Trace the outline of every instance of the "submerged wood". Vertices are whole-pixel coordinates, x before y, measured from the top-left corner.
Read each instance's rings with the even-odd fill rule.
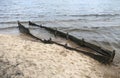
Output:
[[[66,37],[70,39],[70,40],[74,42],[80,46],[89,48],[97,52],[98,53],[99,53],[104,56],[109,57],[110,57],[110,61],[112,62],[114,58],[115,54],[115,51],[110,51],[106,49],[100,47],[91,43],[87,42],[83,39],[79,39],[73,36],[68,34],[67,32],[67,34],[63,32],[53,29],[49,27],[44,26],[35,24],[35,23],[29,21],[29,25],[35,26],[39,27],[44,28],[49,31],[56,35],[60,36],[64,38],[66,38]]]
[[[85,51],[80,50],[75,48],[70,47],[66,45],[61,44],[54,41],[53,42],[51,38],[47,40],[43,40],[39,38],[38,38],[32,34],[30,33],[29,29],[25,27],[21,24],[19,23],[21,22],[18,22],[18,26],[20,31],[21,32],[21,31],[27,31],[27,34],[26,32],[24,33],[28,35],[29,35],[38,40],[39,40],[44,43],[51,44],[55,44],[65,47],[67,49],[72,50],[83,53],[84,54],[91,57],[96,60],[102,63],[107,64],[111,63],[114,57],[112,57],[102,54],[104,55],[99,55]],[[29,22],[30,25],[34,25],[39,27],[44,28],[52,32],[56,31],[56,30],[55,30],[51,28],[46,27],[34,24],[35,23]],[[60,32],[62,31],[57,31],[57,34],[57,35],[60,34],[58,35],[65,38],[66,37],[66,33]],[[81,41],[79,40],[75,37],[71,35],[69,35],[70,40],[75,41]],[[80,40],[84,43],[81,44],[85,44],[81,46],[86,46],[86,45],[84,40]],[[23,33],[25,32],[22,32],[22,34]],[[80,42],[79,44],[81,45]],[[114,51],[113,53],[115,53]]]

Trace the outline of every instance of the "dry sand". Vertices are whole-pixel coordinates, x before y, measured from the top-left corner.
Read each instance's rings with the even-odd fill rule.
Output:
[[[0,78],[120,78],[120,72],[119,70],[120,68],[116,67],[113,65],[105,65],[101,64],[95,60],[89,57],[75,51],[71,51],[64,48],[60,46],[53,44],[44,44],[40,42],[30,38],[24,38],[20,36],[10,35],[2,35],[1,33],[0,38]]]

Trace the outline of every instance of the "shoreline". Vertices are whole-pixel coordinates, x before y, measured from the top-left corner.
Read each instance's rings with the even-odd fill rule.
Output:
[[[68,78],[72,77],[79,78],[79,77],[86,78],[90,77],[90,78],[94,77],[95,78],[115,78],[120,77],[119,74],[120,71],[114,69],[116,69],[114,66],[110,65],[103,65],[91,58],[75,51],[71,51],[57,45],[53,44],[44,44],[40,42],[37,41],[37,42],[33,39],[31,38],[18,36],[12,35],[8,35],[0,34],[0,56],[1,56],[0,60],[9,62],[8,66],[3,66],[3,70],[6,67],[10,66],[12,63],[13,67],[14,65],[18,65],[14,68],[11,68],[7,70],[5,75],[0,74],[1,75],[6,78],[6,74],[9,75],[15,74],[14,75],[16,78],[17,76],[22,78],[27,77],[37,78],[42,77],[51,77],[55,78],[57,77]],[[19,75],[16,75],[16,71],[17,73],[19,69]],[[4,62],[0,62],[1,64]],[[2,71],[1,69],[0,71]],[[2,69],[2,66],[1,67]]]
[[[62,32],[67,32],[72,35],[73,35],[78,38],[82,39],[83,38],[87,41],[89,42],[97,45],[112,51],[114,50],[116,51],[116,55],[114,61],[114,63],[120,67],[120,59],[119,61],[120,57],[119,57],[120,55],[120,45],[119,47],[120,39],[119,41],[120,35],[119,37],[120,32],[118,31],[120,31],[120,27],[119,26],[115,27],[117,26],[113,27],[115,26],[107,27],[88,27],[84,26],[86,27],[81,27],[80,22],[81,21],[74,22],[76,21],[65,22],[67,21],[62,21],[46,22],[38,21],[40,22],[36,21],[38,22],[34,22],[40,25],[41,24],[45,26],[56,28],[59,30],[64,31]],[[11,27],[4,28],[4,25],[3,28],[0,29],[0,34],[5,34],[20,35],[20,34],[17,27],[17,21],[15,24],[11,24],[11,25],[6,24],[5,26],[9,26]],[[22,24],[26,25],[25,26],[29,27],[28,23],[27,22]],[[39,33],[39,30],[35,30],[37,32],[34,32],[34,33],[38,32],[36,33]],[[71,26],[75,24],[75,27],[71,27]],[[79,27],[76,27],[77,26]]]

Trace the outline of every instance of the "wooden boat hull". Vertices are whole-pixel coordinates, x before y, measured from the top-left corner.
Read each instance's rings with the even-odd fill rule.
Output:
[[[55,29],[50,28],[45,26],[35,24],[35,23],[29,21],[29,25],[35,26],[39,27],[44,28],[49,31],[56,35],[60,36],[64,38],[68,37],[70,40],[74,42],[80,46],[86,47],[91,49],[99,53],[104,56],[109,57],[110,57],[110,61],[112,62],[114,58],[115,54],[115,51],[110,51],[105,49],[98,46],[85,41],[84,39],[79,39],[73,36],[63,32],[59,31]]]
[[[18,22],[18,26],[20,31],[23,31],[21,32],[29,35],[32,36],[32,37],[37,39],[44,43],[51,44],[55,44],[65,47],[67,49],[76,51],[84,54],[90,57],[91,57],[96,60],[102,63],[107,64],[111,63],[112,62],[115,55],[115,51],[113,52],[112,52],[108,50],[103,49],[100,47],[93,44],[87,42],[82,39],[82,40],[79,39],[71,35],[70,35],[67,33],[62,32],[51,28],[40,25],[35,24],[31,22],[29,22],[29,25],[31,25],[39,27],[44,28],[49,31],[53,33],[54,35],[56,32],[57,37],[58,35],[64,38],[68,38],[72,41],[79,45],[80,46],[89,48],[95,51],[100,54],[101,55],[99,55],[85,51],[80,50],[75,48],[70,47],[66,45],[61,44],[57,42],[50,40],[52,39],[46,40],[45,39],[43,40],[39,38],[38,38],[30,33],[29,29],[24,27],[21,23],[20,25],[20,22]],[[23,32],[24,29],[25,32]]]

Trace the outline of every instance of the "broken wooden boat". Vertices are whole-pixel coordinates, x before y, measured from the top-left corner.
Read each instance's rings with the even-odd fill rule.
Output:
[[[31,33],[30,34],[30,30],[24,26],[19,22],[18,21],[18,25],[20,32],[24,33],[33,37],[34,38],[39,40],[44,43],[55,44],[65,47],[67,49],[72,50],[83,53],[84,54],[91,57],[96,60],[102,63],[106,64],[110,64],[112,62],[115,55],[115,51],[110,51],[102,48],[98,46],[85,41],[84,39],[79,39],[67,33],[62,32],[57,30],[58,29],[55,29],[48,27],[40,25],[38,25],[34,23],[29,21],[29,25],[35,26],[46,29],[46,30],[50,32],[56,36],[60,36],[60,37],[68,39],[80,46],[82,49],[82,47],[87,49],[87,48],[92,50],[85,51],[87,50],[83,50],[69,46],[67,46],[67,44],[64,45],[53,40],[51,38],[47,40],[45,38],[44,40],[35,36]],[[25,32],[22,31],[27,31],[27,33]]]
[[[60,36],[64,38],[68,38],[72,41],[74,42],[80,46],[87,47],[105,56],[107,56],[111,57],[111,60],[112,62],[115,55],[115,50],[111,51],[108,50],[93,44],[85,41],[84,39],[79,39],[73,36],[68,34],[69,33],[66,33],[59,31],[56,29],[55,29],[48,27],[40,25],[38,25],[30,21],[29,20],[29,25],[35,26],[39,27],[44,28],[49,31],[56,35]]]

